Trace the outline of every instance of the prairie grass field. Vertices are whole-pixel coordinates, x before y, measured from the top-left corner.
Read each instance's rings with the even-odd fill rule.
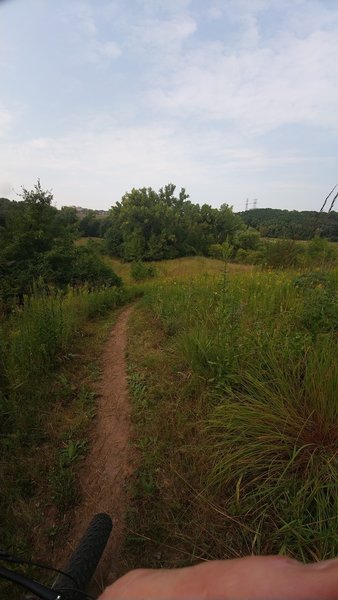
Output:
[[[153,261],[146,264],[154,268],[155,274],[155,281],[159,281],[163,282],[180,280],[189,281],[200,277],[208,279],[218,278],[222,275],[224,268],[224,264],[222,260],[208,258],[201,256],[195,257],[187,257],[171,260]],[[117,259],[107,258],[107,262],[124,281],[129,284],[135,282],[131,274],[132,263],[124,262]],[[232,263],[228,265],[229,273],[244,272],[252,272],[256,268],[251,265],[236,264]],[[150,285],[153,286],[153,281],[142,282],[142,287]]]
[[[134,397],[135,441],[139,456],[139,467],[132,486],[134,498],[128,517],[129,531],[125,553],[126,567],[187,565],[197,560],[240,556],[252,553],[282,553],[306,561],[326,559],[337,555],[338,497],[337,391],[338,387],[337,354],[338,307],[337,302],[337,271],[257,271],[228,267],[208,269],[208,261],[197,264],[191,259],[196,269],[181,277],[175,271],[178,261],[172,261],[171,273],[146,284],[144,296],[130,326],[130,386]]]

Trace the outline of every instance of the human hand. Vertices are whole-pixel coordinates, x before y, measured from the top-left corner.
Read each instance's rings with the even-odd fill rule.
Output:
[[[207,562],[190,567],[179,569],[142,569],[131,571],[106,589],[99,600],[338,600],[338,559],[305,565],[294,560],[278,556],[252,556],[239,559]]]

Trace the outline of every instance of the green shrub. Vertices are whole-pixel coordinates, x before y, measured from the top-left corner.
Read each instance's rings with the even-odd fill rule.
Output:
[[[263,264],[264,260],[264,252],[260,250],[246,250],[239,247],[236,254],[236,262],[243,264],[252,264],[256,265],[259,264]]]
[[[237,232],[235,239],[234,244],[236,248],[240,248],[244,250],[251,250],[253,251],[258,250],[261,242],[260,234],[256,229],[250,228]]]
[[[337,252],[335,248],[331,245],[329,243],[327,239],[316,236],[308,243],[307,249],[307,257],[309,264],[316,265],[323,265],[334,264],[337,260]]]
[[[272,242],[267,242],[265,245],[265,262],[266,266],[274,268],[289,268],[295,266],[297,262],[297,258],[299,251],[298,247],[295,241],[287,239],[283,239]]]
[[[132,263],[131,268],[131,275],[134,280],[137,281],[155,277],[156,273],[154,266],[145,263],[141,261],[137,261]]]
[[[226,490],[228,511],[235,516],[239,514],[254,532],[251,542],[258,552],[284,551],[304,560],[310,560],[335,556],[338,551],[337,528],[338,523],[336,485],[338,470],[336,435],[336,398],[337,366],[330,339],[326,338],[311,348],[307,352],[293,368],[285,368],[281,362],[278,354],[270,352],[268,364],[264,373],[251,369],[243,373],[242,392],[230,392],[218,405],[209,420],[210,449],[213,465],[210,481],[221,490]]]
[[[293,280],[293,285],[297,288],[304,290],[320,288],[331,289],[335,288],[335,283],[332,277],[329,273],[324,273],[317,271],[314,272],[304,273],[295,277]]]
[[[211,244],[209,247],[209,256],[213,258],[221,260],[223,256],[223,252],[222,245],[218,243],[216,244]]]
[[[103,285],[110,286],[122,286],[122,279],[116,275],[112,268],[103,261],[101,257],[88,246],[76,248],[72,279],[71,284],[83,284],[87,283],[98,287]]]

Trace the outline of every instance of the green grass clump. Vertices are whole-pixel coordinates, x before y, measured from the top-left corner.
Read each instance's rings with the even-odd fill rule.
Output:
[[[291,368],[284,365],[271,353],[270,360],[263,373],[248,368],[242,379],[240,392],[231,391],[227,396],[221,399],[208,421],[209,450],[212,458],[212,467],[209,480],[222,496],[225,489],[228,500],[228,509],[234,515],[239,515],[255,532],[248,541],[255,552],[286,552],[304,560],[317,560],[335,556],[338,551],[337,529],[338,521],[336,484],[338,476],[337,432],[337,416],[336,399],[338,374],[330,340],[325,338],[310,348],[305,356]]]

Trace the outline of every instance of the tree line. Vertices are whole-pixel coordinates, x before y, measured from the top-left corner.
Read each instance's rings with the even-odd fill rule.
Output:
[[[4,304],[27,293],[37,280],[60,287],[71,285],[117,285],[122,283],[101,255],[106,254],[127,261],[154,261],[196,255],[202,255],[276,267],[297,265],[334,260],[335,251],[324,238],[338,241],[338,216],[336,212],[324,213],[287,211],[274,209],[254,209],[237,215],[227,203],[215,208],[207,204],[200,205],[192,203],[183,187],[177,194],[175,185],[169,184],[156,191],[151,188],[132,189],[103,217],[90,210],[80,219],[75,208],[65,206],[60,210],[54,207],[52,193],[42,189],[39,181],[30,192],[23,187],[20,201],[0,200],[0,296]],[[82,236],[102,238],[100,244],[92,242],[83,247],[74,244],[75,239]],[[295,243],[295,239],[314,239],[308,248]],[[285,238],[269,243],[264,237]]]
[[[234,214],[241,219],[236,221],[237,228],[240,221],[247,227],[254,229],[264,238],[278,238],[298,240],[309,240],[316,236],[323,237],[330,241],[338,241],[338,213],[334,211],[329,212],[285,210],[268,208],[258,208]],[[109,216],[103,217],[92,210],[88,210],[85,216],[78,220],[75,209],[66,207],[62,209],[65,218],[71,219],[76,222],[79,234],[86,237],[104,237],[108,229],[116,229],[128,211],[127,204],[143,205],[143,210],[147,207],[157,212],[158,217],[162,220],[162,213],[168,213],[168,193],[172,195],[171,206],[172,211],[179,207],[179,203],[174,198],[174,186],[168,185],[157,194],[151,189],[133,190],[122,198],[121,202],[111,209]],[[216,209],[206,204],[200,207],[188,201],[188,195],[185,196],[177,218],[184,217],[188,225],[187,238],[192,237],[192,249],[196,244],[195,240],[191,233],[191,223],[194,222],[195,228],[203,222],[202,233],[207,233],[214,243],[219,243],[222,230],[220,222],[225,220],[225,209],[229,207],[224,203],[220,209]],[[167,209],[161,211],[160,206],[166,192],[167,194]],[[177,231],[175,219],[171,219],[172,230]],[[167,223],[167,219],[163,219],[163,223]],[[112,237],[112,232],[106,237]],[[218,211],[223,211],[221,216]],[[179,225],[182,229],[182,221]]]
[[[331,241],[338,241],[338,213],[334,211],[329,212],[303,211],[292,211],[268,208],[262,208],[260,209],[252,209],[244,212],[238,213],[242,220],[246,225],[254,228],[259,231],[262,237],[281,238],[286,238],[298,240],[310,240],[316,235],[327,239]]]

